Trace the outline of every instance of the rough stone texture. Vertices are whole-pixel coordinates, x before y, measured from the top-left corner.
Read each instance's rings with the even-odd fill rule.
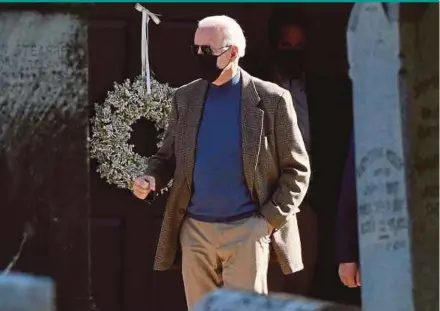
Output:
[[[405,80],[406,88],[406,95],[404,105],[407,117],[406,124],[407,128],[404,136],[404,140],[407,153],[408,169],[409,209],[412,231],[412,258],[414,310],[439,310],[439,27],[439,5],[432,3],[422,5],[406,7],[402,4],[402,9],[412,12],[419,12],[413,17],[402,17],[400,25],[400,42],[402,58],[402,76]]]
[[[54,303],[55,295],[54,283],[49,278],[37,277],[21,274],[14,274],[2,275],[0,270],[0,311],[55,311]]]
[[[220,289],[209,294],[196,305],[193,311],[359,311],[359,309],[355,307],[341,305],[329,302],[313,300],[298,296],[283,294],[272,294],[267,296],[249,292],[235,291],[224,289]]]
[[[351,77],[353,81],[356,148],[359,236],[362,273],[362,293],[363,309],[367,311],[380,310],[394,311],[425,310],[438,310],[438,94],[438,5],[433,4],[412,22],[399,21],[400,4],[358,3],[353,8],[348,31],[348,47]]]
[[[59,13],[43,14],[32,12],[4,12],[0,13],[0,178],[0,208],[4,217],[0,217],[0,267],[6,267],[19,248],[23,227],[27,227],[33,233],[26,243],[14,269],[50,276],[59,284],[57,291],[58,310],[87,310],[89,303],[89,234],[88,230],[89,184],[87,137],[88,133],[87,70],[87,29],[84,22],[72,15]]]

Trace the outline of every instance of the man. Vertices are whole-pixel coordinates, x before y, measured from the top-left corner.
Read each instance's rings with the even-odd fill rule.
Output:
[[[269,22],[269,39],[272,62],[269,68],[268,78],[282,87],[290,91],[298,118],[298,123],[308,152],[310,153],[311,147],[311,141],[309,115],[307,99],[305,91],[305,74],[304,70],[306,37],[305,30],[305,22],[298,13],[295,14],[289,11],[284,10],[281,12],[275,12],[272,16]]]
[[[297,116],[299,126],[307,151],[310,156],[311,148],[311,139],[308,104],[305,89],[304,56],[305,43],[306,39],[305,30],[306,26],[299,13],[295,14],[285,9],[274,13],[269,22],[269,39],[273,63],[269,66],[268,79],[276,83],[282,87],[290,91]],[[317,259],[317,220],[315,212],[309,204],[307,196],[300,207],[301,211],[297,216],[300,235],[302,242],[302,250],[304,265],[304,269],[298,273],[285,278],[284,290],[290,292],[307,296],[310,293],[315,272],[315,267]]]
[[[182,271],[187,302],[189,310],[203,296],[221,286],[267,293],[267,273],[269,257],[269,243],[272,241],[284,273],[293,273],[302,269],[301,249],[296,218],[296,214],[307,190],[310,172],[308,156],[298,126],[291,96],[288,92],[273,84],[253,77],[239,67],[238,60],[245,55],[246,42],[241,27],[232,19],[226,16],[212,16],[200,21],[194,40],[194,51],[202,78],[180,88],[176,91],[169,124],[162,147],[150,160],[148,172],[134,181],[133,193],[140,199],[144,199],[153,191],[164,186],[173,177],[173,184],[166,207],[154,265],[155,270],[166,270],[172,266],[179,243],[182,251]]]
[[[342,179],[341,193],[338,204],[338,215],[336,243],[336,254],[339,267],[339,276],[342,283],[348,287],[353,288],[360,286],[360,274],[358,248],[357,210],[356,187],[355,164],[355,150],[354,137],[352,137],[346,162]]]

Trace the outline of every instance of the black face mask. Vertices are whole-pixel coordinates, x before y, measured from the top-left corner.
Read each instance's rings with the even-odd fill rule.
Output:
[[[219,55],[211,55],[197,54],[196,56],[199,72],[201,78],[208,81],[208,82],[212,82],[218,79],[218,78],[226,67],[230,64],[229,63],[222,69],[217,67],[217,61],[218,57],[222,55],[223,53]]]
[[[298,78],[302,76],[304,67],[304,50],[277,50],[275,53],[275,60],[279,69],[282,73],[290,76],[294,78]]]

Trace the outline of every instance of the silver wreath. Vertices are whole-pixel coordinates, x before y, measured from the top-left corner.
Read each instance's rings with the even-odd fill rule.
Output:
[[[92,129],[92,135],[90,141],[90,156],[98,162],[97,172],[107,183],[114,184],[120,188],[131,189],[133,180],[144,173],[148,167],[148,157],[142,156],[133,151],[134,146],[128,143],[132,132],[131,126],[138,120],[143,117],[152,122],[159,133],[157,145],[159,149],[162,144],[165,129],[168,125],[168,120],[171,110],[173,97],[175,89],[166,84],[161,84],[153,78],[151,82],[151,93],[148,95],[144,77],[138,77],[132,82],[128,79],[121,84],[114,83],[114,89],[109,92],[103,104],[95,104],[95,116],[91,119]],[[162,194],[168,190],[172,183],[171,181],[166,187],[158,192]]]

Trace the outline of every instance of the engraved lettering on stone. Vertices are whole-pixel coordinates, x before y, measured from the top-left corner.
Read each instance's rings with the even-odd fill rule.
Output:
[[[360,163],[357,168],[358,175],[366,178],[367,182],[360,191],[359,201],[360,235],[371,235],[373,247],[390,251],[404,248],[407,244],[403,234],[399,234],[408,231],[408,223],[405,206],[406,200],[403,196],[404,194],[402,190],[404,186],[396,177],[402,174],[403,162],[402,157],[392,150],[381,147],[372,149],[361,158]]]
[[[433,170],[438,169],[439,161],[439,154],[438,152],[433,154],[424,156],[425,155],[419,155],[416,157],[415,164],[415,169],[418,174],[424,173],[425,171],[429,171]]]
[[[374,176],[377,177],[382,175],[385,176],[389,176],[391,172],[392,171],[388,168],[379,168],[374,171]]]
[[[439,83],[439,77],[438,73],[433,75],[427,78],[417,82],[413,87],[414,95],[415,99],[418,99],[421,95],[425,93],[432,87],[438,87]]]
[[[374,161],[383,157],[383,148],[378,148],[370,150],[362,159],[361,158],[360,164],[357,169],[357,173],[358,177],[361,177],[364,172],[365,172],[366,168],[374,162]]]
[[[0,95],[0,122],[2,126],[0,133],[0,145],[6,141],[2,137],[13,137],[18,140],[20,144],[24,145],[33,139],[32,133],[37,132],[40,125],[50,121],[56,116],[52,114],[68,115],[86,107],[78,107],[77,102],[83,103],[87,88],[73,92],[73,87],[79,80],[87,78],[84,64],[86,52],[82,46],[74,46],[79,35],[80,22],[67,15],[57,14],[48,16],[30,13],[3,13],[0,22],[0,34],[2,38],[0,48],[0,87],[2,91]],[[34,128],[32,132],[23,130],[26,125],[32,123]]]

